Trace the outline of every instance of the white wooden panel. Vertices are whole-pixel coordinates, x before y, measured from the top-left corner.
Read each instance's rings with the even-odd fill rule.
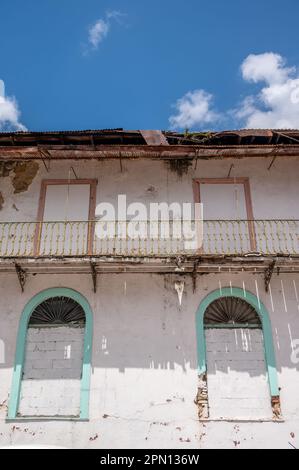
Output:
[[[254,419],[271,418],[272,414],[270,402],[270,396],[264,354],[263,335],[261,330],[257,329],[206,329],[206,340],[209,408],[210,418],[245,419]]]
[[[87,249],[89,205],[90,191],[90,185],[86,184],[74,184],[70,185],[47,185],[44,213],[44,221],[41,238],[40,251],[40,255],[81,255],[86,253]],[[56,223],[64,221],[68,223]]]

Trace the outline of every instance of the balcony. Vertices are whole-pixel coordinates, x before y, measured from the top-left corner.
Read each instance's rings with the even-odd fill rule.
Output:
[[[275,256],[294,257],[299,254],[299,220],[207,220],[202,223],[202,244],[192,248],[180,235],[181,221],[165,222],[138,222],[137,231],[132,237],[132,222],[73,221],[61,222],[0,222],[0,258],[63,258],[106,257],[159,258],[183,256],[187,257],[202,256],[210,257],[215,256],[245,257],[250,256]],[[194,230],[194,223],[190,223],[190,230]],[[104,231],[109,235],[103,238]]]
[[[183,227],[184,239],[181,235],[182,227],[181,221],[165,222],[140,222],[135,225],[130,222],[79,221],[35,222],[0,222],[0,272],[16,274],[23,292],[28,275],[47,274],[68,274],[87,275],[91,277],[94,293],[97,289],[97,276],[101,274],[126,273],[150,273],[188,275],[192,277],[193,289],[196,290],[197,274],[250,272],[263,275],[266,292],[273,274],[299,272],[299,220],[207,220],[203,222],[189,223]],[[197,234],[197,238],[203,242],[199,245],[191,246],[186,237],[192,232]]]

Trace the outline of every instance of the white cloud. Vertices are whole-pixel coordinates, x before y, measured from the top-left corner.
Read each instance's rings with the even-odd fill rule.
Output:
[[[109,32],[111,27],[111,20],[114,20],[121,24],[122,19],[125,15],[119,11],[113,10],[111,11],[106,11],[105,18],[101,18],[96,21],[93,25],[91,25],[88,31],[88,39],[89,45],[91,45],[93,49],[97,49],[100,43],[105,39]]]
[[[213,96],[202,89],[200,89],[186,93],[182,98],[178,99],[175,105],[176,113],[169,118],[171,128],[190,129],[196,126],[211,124],[219,120],[220,116],[212,107]]]
[[[219,113],[212,107],[213,96],[204,90],[196,90],[188,93],[177,101],[176,106],[177,114],[170,117],[169,121],[172,128],[191,128],[195,126],[202,127],[208,124],[215,125],[222,121],[234,121],[234,126],[252,128],[299,128],[299,70],[294,67],[287,67],[285,59],[281,55],[271,52],[261,54],[250,54],[241,65],[242,78],[249,83],[261,84],[261,88],[256,94],[247,96],[237,108]]]
[[[101,19],[98,19],[90,28],[88,34],[88,39],[90,44],[96,49],[98,46],[103,40],[107,35],[110,27],[109,23]]]
[[[257,95],[246,97],[242,104],[235,112],[236,118],[245,118],[245,126],[249,128],[299,128],[299,74],[295,67],[288,68],[283,57],[277,54],[270,53],[255,55],[249,55],[244,61],[241,67],[242,75],[245,81],[257,83],[262,82],[264,85]]]
[[[19,121],[20,113],[17,103],[14,97],[5,97],[5,91],[4,82],[0,79],[0,131],[23,131],[27,128]]]
[[[285,65],[285,60],[279,54],[271,53],[256,54],[258,55],[251,54],[245,59],[241,66],[242,75],[244,80],[251,81],[256,83],[260,81],[264,81],[270,84],[281,83],[285,82],[290,74],[295,73],[295,68],[287,68]]]
[[[106,17],[109,19],[113,19],[117,21],[118,23],[122,23],[124,18],[126,15],[123,13],[117,10],[108,10],[106,13]]]

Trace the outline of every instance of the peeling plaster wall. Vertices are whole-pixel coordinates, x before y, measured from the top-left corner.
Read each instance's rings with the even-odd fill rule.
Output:
[[[271,282],[272,297],[264,291],[262,275],[223,274],[199,276],[197,290],[193,294],[191,278],[187,276],[181,307],[174,286],[175,275],[99,275],[97,294],[92,293],[92,282],[89,275],[38,275],[29,277],[24,294],[20,294],[20,289],[15,275],[5,275],[1,277],[0,292],[0,337],[5,345],[5,362],[0,365],[0,431],[0,445],[19,444],[45,444],[72,447],[119,447],[171,447],[178,448],[241,447],[254,447],[289,448],[289,441],[298,447],[299,431],[299,364],[291,361],[292,349],[291,339],[299,338],[298,300],[295,288],[299,289],[299,275],[274,275]],[[198,410],[194,402],[197,390],[197,364],[195,318],[196,309],[204,296],[221,285],[243,287],[243,281],[247,290],[259,295],[270,313],[281,391],[281,403],[284,422],[198,422]],[[90,406],[90,422],[54,421],[5,423],[6,405],[10,390],[18,324],[22,310],[29,299],[44,288],[61,286],[74,288],[86,297],[92,308],[94,320]],[[232,393],[227,389],[228,397]]]
[[[28,190],[28,189],[36,175],[38,171],[39,165],[36,161],[31,161],[27,162],[19,162],[15,165],[14,170],[14,175],[12,179],[12,184],[14,188],[14,193],[20,193]]]
[[[78,178],[98,178],[97,202],[106,202],[117,203],[117,194],[127,194],[127,204],[134,202],[142,202],[146,204],[153,202],[193,202],[192,178],[216,177],[227,177],[232,164],[234,165],[230,177],[249,177],[253,206],[253,212],[256,219],[275,219],[299,218],[299,211],[297,202],[299,198],[298,176],[299,170],[299,158],[291,158],[286,157],[276,159],[269,172],[269,158],[253,158],[218,160],[199,160],[191,166],[186,174],[179,175],[170,169],[164,162],[140,161],[122,161],[121,167],[119,161],[90,161],[87,165],[86,161],[49,162],[49,173],[41,163],[38,173],[33,179],[27,190],[17,194],[14,193],[11,177],[0,177],[0,190],[5,200],[5,205],[0,212],[0,221],[36,221],[41,179],[63,179],[74,178],[74,173],[70,170],[72,166]]]
[[[0,274],[0,347],[5,353],[0,360],[0,445],[19,444],[49,444],[70,447],[175,447],[255,447],[290,448],[289,441],[299,448],[299,365],[290,359],[299,358],[294,341],[299,339],[299,275],[273,275],[271,282],[272,297],[264,292],[264,280],[262,276],[245,274],[221,274],[198,276],[197,289],[193,294],[191,278],[187,277],[181,308],[174,287],[175,276],[149,275],[98,275],[98,292],[92,294],[92,281],[90,275],[30,275],[22,295],[15,275]],[[196,347],[195,312],[202,298],[220,285],[243,287],[243,281],[247,290],[259,295],[271,315],[272,329],[278,367],[283,423],[263,422],[198,422],[198,408],[194,403],[198,385]],[[21,313],[28,300],[43,289],[58,286],[74,288],[87,297],[94,314],[94,324],[89,422],[28,422],[6,423],[7,403],[10,390],[18,326]],[[208,161],[200,160],[180,176],[162,162],[122,161],[122,172],[119,161],[87,162],[50,162],[49,173],[42,164],[27,190],[15,194],[11,176],[0,177],[0,190],[5,201],[0,212],[0,221],[36,221],[41,179],[59,178],[69,179],[71,165],[79,178],[98,178],[97,200],[115,203],[117,194],[126,194],[128,202],[182,202],[193,201],[192,178],[213,177],[227,177],[231,164],[235,164],[231,176],[249,177],[255,218],[299,218],[298,158],[277,158],[268,172],[269,159],[249,158],[240,160]]]
[[[37,177],[40,163],[33,161],[27,162],[0,162],[0,221],[26,221],[31,219],[31,211],[27,209],[24,206],[32,205],[35,209],[37,203],[36,200],[39,196],[40,181]],[[35,181],[37,184],[31,184]],[[2,206],[5,201],[5,207]],[[26,194],[28,190],[30,194]],[[18,212],[20,212],[18,219]]]

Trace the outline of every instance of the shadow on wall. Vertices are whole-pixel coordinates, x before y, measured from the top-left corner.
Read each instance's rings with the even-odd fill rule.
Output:
[[[187,276],[180,277],[186,282],[180,307],[177,293],[174,288],[174,281],[178,276],[162,275],[141,276],[129,274],[125,276],[116,274],[111,282],[111,276],[99,276],[97,295],[85,295],[90,302],[94,317],[92,368],[116,368],[122,372],[129,368],[174,370],[179,369],[184,373],[197,369],[197,344],[195,322],[195,313],[201,300],[211,291],[218,287],[218,278],[213,275],[209,276],[210,289],[204,288],[201,280],[199,279],[196,292],[192,292],[192,280]],[[272,309],[269,295],[263,294],[262,300],[267,308],[272,322],[273,340],[276,353],[277,368],[287,367],[291,369],[298,368],[299,365],[291,360],[292,350],[291,339],[299,338],[299,320],[297,306],[294,301],[294,295],[291,291],[292,283],[285,280],[285,289],[284,296],[287,300],[289,310],[285,311],[280,280],[275,279],[272,286],[272,294],[275,299],[274,313]],[[244,361],[229,358],[225,349],[217,352],[221,357],[221,371],[228,374],[230,370],[242,371],[252,376],[260,373],[261,368],[255,367],[244,371]],[[9,341],[11,334],[8,330],[1,332],[1,338],[6,349],[6,362],[0,362],[0,368],[13,367],[15,350]],[[242,335],[237,334],[235,345],[230,337],[231,345],[227,352],[240,352],[240,339]],[[208,371],[214,374],[217,370],[217,363]],[[260,285],[262,290],[263,277],[256,277]],[[70,354],[70,344],[64,344]],[[247,350],[249,337],[245,335]],[[66,353],[62,348],[61,353],[63,359]]]

